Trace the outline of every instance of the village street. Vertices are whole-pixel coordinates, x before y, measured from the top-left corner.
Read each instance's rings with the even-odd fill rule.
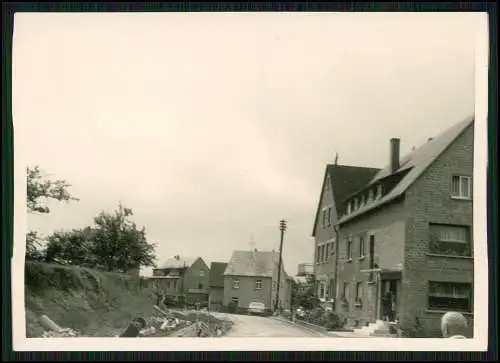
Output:
[[[320,337],[333,336],[329,334],[328,335],[318,332],[271,317],[266,317],[242,315],[218,313],[211,313],[216,317],[230,319],[235,323],[227,335],[227,337]]]

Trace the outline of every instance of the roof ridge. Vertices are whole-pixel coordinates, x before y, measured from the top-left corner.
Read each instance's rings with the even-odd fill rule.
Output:
[[[442,131],[435,137],[424,143],[419,147],[404,156],[400,161],[407,158],[405,165],[398,168],[395,172],[391,172],[388,166],[383,169],[375,176],[370,181],[363,189],[366,189],[390,176],[406,171],[408,171],[391,190],[377,202],[366,206],[362,209],[347,216],[342,216],[340,222],[342,223],[363,214],[368,211],[378,207],[400,196],[435,162],[468,128],[472,126],[475,120],[474,118],[468,118],[453,125]]]

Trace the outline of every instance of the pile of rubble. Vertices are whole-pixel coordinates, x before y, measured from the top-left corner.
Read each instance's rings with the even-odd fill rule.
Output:
[[[199,311],[187,313],[179,311],[163,309],[154,305],[155,316],[145,319],[141,317],[134,318],[123,332],[115,337],[163,337],[167,336],[188,337],[219,337],[224,335],[231,328],[233,323],[229,320],[216,318],[208,313]],[[79,332],[69,328],[62,328],[44,314],[40,319],[40,323],[46,330],[41,337],[45,338],[60,337],[76,337],[80,336]]]
[[[169,333],[187,326],[191,325],[191,322],[181,313],[170,311],[165,311],[155,304],[154,308],[155,312],[159,315],[150,317],[144,327],[139,331],[139,336],[162,336],[169,335]]]
[[[208,313],[198,312],[195,312],[188,314],[187,318],[194,323],[188,328],[183,330],[179,336],[192,337],[219,337],[225,335],[227,331],[231,328],[233,324],[231,320],[220,319],[216,318]]]
[[[40,317],[39,321],[45,330],[41,337],[44,338],[49,338],[70,337],[78,337],[80,333],[70,328],[62,328],[47,316],[45,315]]]

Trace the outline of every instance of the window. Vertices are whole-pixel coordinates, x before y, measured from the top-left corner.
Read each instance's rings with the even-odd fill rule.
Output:
[[[329,249],[330,245],[329,243],[325,245],[325,254],[324,258],[326,262],[328,259],[329,253]]]
[[[200,277],[204,277],[205,275],[205,270],[200,270],[199,275]]]
[[[356,303],[361,304],[362,302],[363,291],[362,290],[362,282],[357,282],[356,287],[356,299],[355,297]]]
[[[322,224],[323,228],[326,227],[327,211],[327,209],[323,209],[322,214]]]
[[[325,284],[322,280],[319,284],[319,288],[318,297],[322,299],[325,297]]]
[[[347,258],[348,260],[352,260],[352,240],[348,239],[350,240],[347,240]]]
[[[351,201],[347,202],[347,210],[346,212],[348,215],[351,214],[351,202],[349,202]]]
[[[177,280],[173,280],[173,288],[176,289],[177,287]]]
[[[357,210],[359,206],[358,202],[358,198],[355,198],[353,202],[354,206],[353,209],[356,210]]]
[[[428,305],[429,309],[434,310],[450,311],[471,312],[472,310],[472,284],[466,283],[434,282],[432,280],[429,284],[429,298]]]
[[[470,227],[466,226],[445,225],[437,224],[430,224],[430,239],[429,252],[436,254],[456,256],[471,256],[472,252],[471,245]]]
[[[233,279],[232,282],[232,288],[235,289],[239,289],[239,281],[240,283],[239,279]]]
[[[332,207],[328,207],[327,214],[327,225],[330,226],[331,226],[332,211]]]
[[[330,252],[332,256],[335,254],[335,249],[334,242],[331,242]]]
[[[239,304],[239,298],[237,297],[232,297],[232,302],[236,304]]]
[[[373,201],[374,197],[374,192],[373,190],[369,190],[368,195],[367,203],[369,203]]]
[[[456,198],[467,199],[471,199],[471,177],[465,176],[453,176],[452,179],[452,188],[451,193],[452,197]]]
[[[322,245],[321,248],[321,257],[320,262],[324,262],[325,256],[325,245]]]
[[[377,188],[376,200],[377,199],[378,199],[382,197],[383,190],[382,189],[382,185],[378,185]]]
[[[317,246],[316,261],[316,263],[319,263],[320,261],[320,257],[321,247],[319,246]]]
[[[363,194],[360,198],[360,207],[362,207],[365,203],[365,197]]]
[[[260,280],[256,280],[255,283],[255,287],[257,290],[261,290],[262,288],[262,280],[258,279]]]
[[[347,300],[348,298],[349,291],[348,288],[349,284],[346,282],[344,282],[343,285],[342,296],[341,296],[343,300]]]
[[[366,257],[365,256],[365,242],[364,237],[360,237],[359,240],[359,254],[360,258]]]

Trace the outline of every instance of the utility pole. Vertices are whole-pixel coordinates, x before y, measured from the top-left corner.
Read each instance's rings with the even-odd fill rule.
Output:
[[[277,282],[276,297],[275,304],[275,312],[278,311],[279,295],[280,286],[281,278],[282,256],[283,246],[284,237],[284,233],[287,227],[287,222],[283,219],[282,219],[279,226],[280,232],[280,238],[279,259],[278,267]]]

